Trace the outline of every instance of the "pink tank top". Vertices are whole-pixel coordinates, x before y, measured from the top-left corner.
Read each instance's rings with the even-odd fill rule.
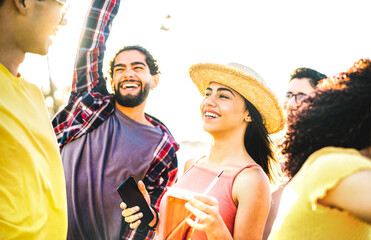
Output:
[[[247,168],[260,165],[254,164],[250,164],[244,167],[243,167],[237,171],[233,174],[223,173],[214,187],[210,191],[207,195],[215,197],[218,201],[219,207],[219,212],[222,218],[229,230],[232,235],[233,235],[235,217],[237,209],[232,197],[232,189],[233,183],[237,175],[243,170]],[[217,176],[218,172],[213,171],[202,166],[195,164],[183,175],[173,187],[182,189],[187,190],[198,193],[203,193],[214,179]],[[193,234],[191,239],[196,240],[207,240],[207,236],[205,232],[195,230]],[[161,214],[165,210],[167,202],[167,193],[165,193],[162,199],[160,206],[160,221],[164,214]],[[160,240],[164,239],[163,236],[162,229],[160,226]]]

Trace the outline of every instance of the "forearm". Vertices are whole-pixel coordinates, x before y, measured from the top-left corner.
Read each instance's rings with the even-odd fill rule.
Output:
[[[105,47],[106,42],[110,33],[112,22],[118,12],[120,0],[94,0],[90,7],[85,21],[85,25],[82,32],[75,63],[72,88],[71,89],[71,98],[77,96],[81,93],[89,91],[97,85],[99,81],[104,81],[103,72],[102,70]]]
[[[227,227],[224,224],[224,227],[220,228],[217,234],[213,233],[210,233],[206,232],[208,240],[233,240],[233,236],[230,233]]]

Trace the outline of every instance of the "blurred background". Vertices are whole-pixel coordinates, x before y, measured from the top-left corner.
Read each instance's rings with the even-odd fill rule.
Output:
[[[250,67],[260,74],[282,102],[290,75],[296,67],[309,67],[330,76],[345,70],[360,58],[371,57],[371,20],[370,16],[371,0],[314,0],[310,1],[292,0],[270,1],[235,0],[122,0],[118,14],[113,23],[111,34],[108,40],[104,63],[104,71],[108,77],[108,64],[117,50],[125,45],[140,44],[149,50],[158,61],[161,70],[160,83],[151,93],[147,102],[146,112],[155,116],[165,123],[181,146],[178,156],[181,170],[185,160],[207,154],[209,143],[209,136],[203,132],[199,109],[201,96],[189,77],[188,70],[192,64],[203,62],[222,63],[237,62]],[[26,79],[42,88],[51,118],[68,101],[75,56],[81,31],[90,0],[70,0],[70,5],[67,15],[68,25],[60,29],[51,46],[48,56],[26,55],[25,63],[21,65],[20,72]]]

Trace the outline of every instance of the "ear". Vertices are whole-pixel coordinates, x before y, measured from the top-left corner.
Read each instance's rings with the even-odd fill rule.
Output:
[[[159,75],[157,74],[155,75],[153,75],[152,78],[153,82],[152,80],[151,89],[152,89],[156,88],[159,82]]]
[[[246,111],[246,114],[244,120],[247,122],[252,122],[252,119],[248,111]]]
[[[31,1],[29,0],[13,0],[14,2],[14,4],[19,13],[22,13],[20,14],[25,15],[31,4]]]
[[[115,90],[114,89],[114,82],[112,78],[110,82],[111,88],[111,89],[114,95]]]

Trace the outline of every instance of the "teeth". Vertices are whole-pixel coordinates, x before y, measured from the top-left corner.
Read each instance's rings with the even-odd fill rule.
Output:
[[[205,115],[205,117],[217,118],[221,116],[214,113],[208,112],[206,112]]]
[[[126,84],[122,84],[121,87],[125,89],[128,88],[136,88],[140,85],[139,84],[133,83],[124,83]]]

